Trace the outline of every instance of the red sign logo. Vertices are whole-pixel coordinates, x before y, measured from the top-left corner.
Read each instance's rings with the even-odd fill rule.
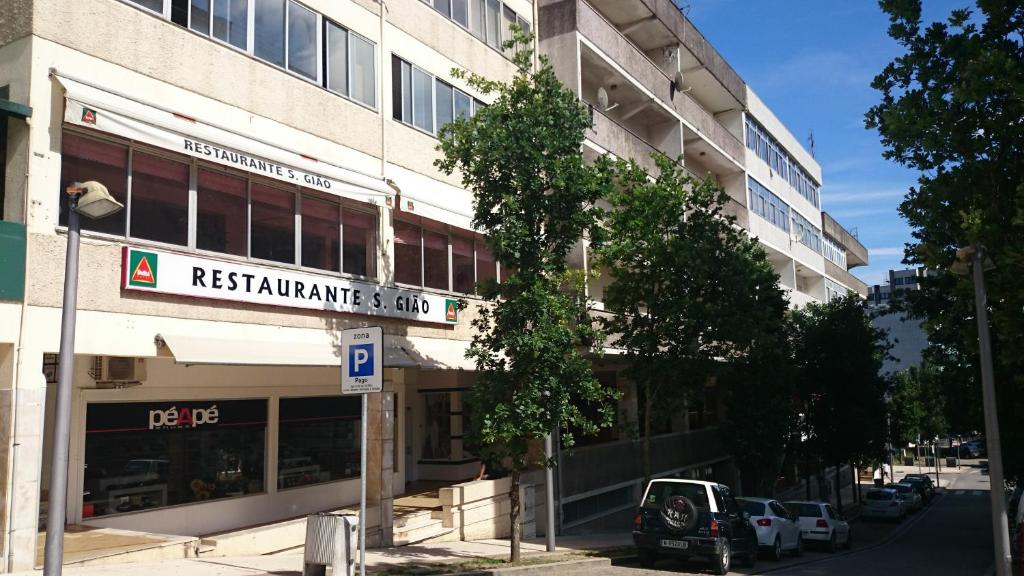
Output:
[[[148,260],[148,256],[142,256],[131,276],[131,282],[152,285],[156,285],[156,279]]]
[[[95,125],[97,119],[97,115],[96,111],[89,108],[83,107],[81,121],[84,123]]]

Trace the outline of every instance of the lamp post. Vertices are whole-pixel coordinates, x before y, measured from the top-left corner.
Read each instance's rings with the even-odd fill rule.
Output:
[[[993,535],[995,544],[995,575],[1000,576],[1010,576],[1010,552],[1001,449],[988,319],[987,296],[984,280],[984,270],[995,268],[983,245],[976,243],[957,251],[956,260],[951,269],[955,274],[966,275],[970,270],[973,274],[981,369],[984,413],[989,469]]]
[[[94,219],[99,219],[113,214],[122,209],[123,205],[111,196],[105,186],[95,181],[75,183],[67,187],[68,203],[68,228],[57,390],[54,416],[53,439],[44,559],[44,576],[60,576],[62,569],[65,517],[66,517],[70,424],[73,382],[73,367],[75,335],[80,234],[79,214]]]

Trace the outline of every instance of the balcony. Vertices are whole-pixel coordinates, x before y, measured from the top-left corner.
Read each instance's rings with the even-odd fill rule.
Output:
[[[825,262],[825,271],[827,275],[861,295],[863,297],[867,297],[868,289],[867,285],[861,280],[852,275],[848,271],[826,259]]]
[[[845,249],[847,256],[847,267],[852,268],[858,266],[867,265],[869,260],[868,251],[853,234],[848,231],[832,217],[826,212],[822,212],[822,226],[823,232],[832,238]]]
[[[672,117],[669,109],[685,120],[683,137],[687,145],[694,147],[693,154],[705,156],[708,167],[719,173],[739,171],[744,159],[744,149],[741,140],[690,95],[696,88],[688,87],[682,91],[673,91],[671,77],[665,70],[672,70],[675,65],[664,62],[671,50],[643,50],[610,21],[584,0],[553,0],[541,5],[539,38],[542,51],[548,55],[560,79],[589,102],[595,102],[598,87],[608,91],[610,104],[618,103],[616,115],[622,124],[632,115],[640,114]],[[725,110],[740,110],[742,105],[734,103]],[[679,43],[675,39],[672,48]]]

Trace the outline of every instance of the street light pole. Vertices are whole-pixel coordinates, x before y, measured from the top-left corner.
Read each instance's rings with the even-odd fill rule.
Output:
[[[96,219],[111,215],[124,207],[112,197],[105,187],[97,182],[73,183],[67,188],[68,200],[68,227],[57,387],[54,415],[53,437],[44,557],[44,576],[60,576],[62,572],[64,537],[67,501],[67,482],[69,463],[70,428],[73,382],[74,356],[80,240],[80,213]]]
[[[979,244],[958,251],[958,260],[969,254],[973,274],[981,369],[984,413],[988,454],[993,535],[995,543],[995,575],[1000,576],[1011,576],[1011,562],[1001,449],[989,329],[987,305],[987,295],[984,280],[984,271],[986,259],[986,249]]]

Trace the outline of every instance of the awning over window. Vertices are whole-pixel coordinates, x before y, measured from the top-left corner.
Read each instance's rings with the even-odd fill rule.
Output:
[[[473,207],[473,194],[464,189],[441,182],[393,164],[388,164],[385,169],[385,176],[395,183],[399,191],[400,201],[398,207],[402,212],[418,215],[472,231]]]
[[[384,206],[394,194],[393,189],[380,178],[318,160],[273,144],[257,133],[247,134],[225,128],[187,116],[188,112],[142,102],[66,77],[53,74],[65,89],[66,101],[64,120],[68,123],[106,132],[273,179],[323,191],[335,195]]]
[[[192,335],[158,334],[156,338],[160,348],[166,347],[178,364],[195,365],[219,365],[340,367],[340,344],[244,340],[236,340]],[[464,341],[385,335],[385,354],[383,360],[383,367],[451,370],[458,369],[473,370],[475,365],[464,357],[469,343]]]

